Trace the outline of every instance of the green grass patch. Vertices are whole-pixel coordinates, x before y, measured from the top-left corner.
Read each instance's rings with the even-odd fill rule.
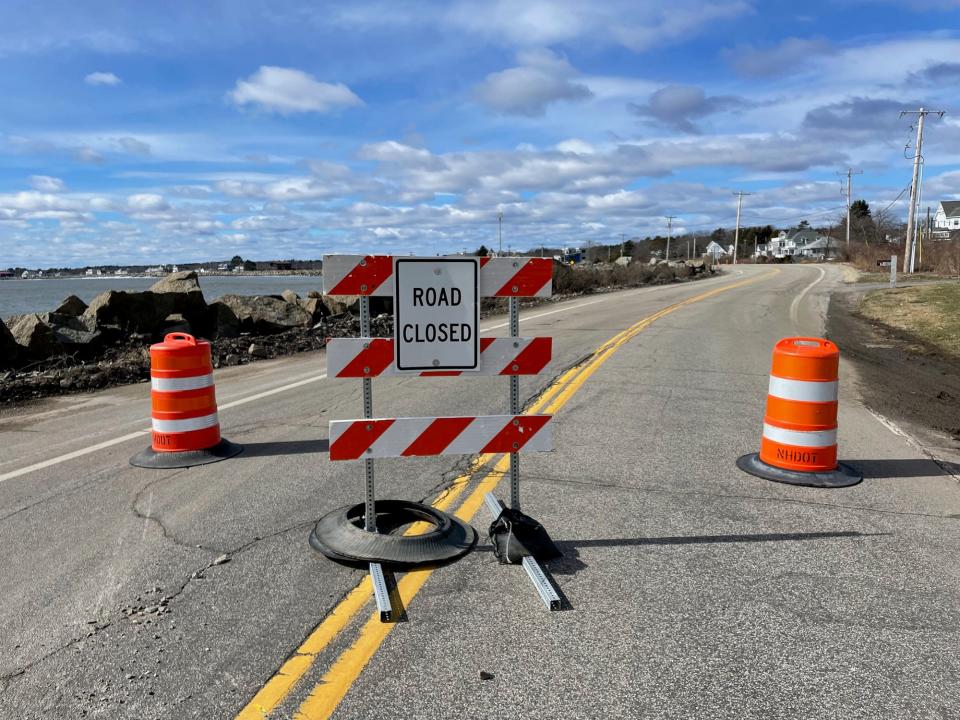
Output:
[[[887,290],[877,290],[866,295],[860,307],[861,314],[870,319],[910,333],[935,346],[948,355],[960,358],[960,283],[944,283]]]

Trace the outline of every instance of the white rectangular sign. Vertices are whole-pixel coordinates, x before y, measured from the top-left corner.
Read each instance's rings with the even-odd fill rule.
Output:
[[[476,370],[480,362],[479,337],[479,263],[477,258],[412,258],[396,257],[394,261],[394,328],[395,366],[398,371],[416,372],[430,370]]]

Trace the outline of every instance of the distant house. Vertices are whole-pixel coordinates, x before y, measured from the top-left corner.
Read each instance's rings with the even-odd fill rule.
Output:
[[[732,254],[732,246],[725,248],[715,241],[711,240],[704,250],[704,254],[711,256],[715,261],[724,256]]]
[[[836,239],[822,235],[812,228],[799,228],[795,230],[782,231],[775,237],[771,239],[765,248],[765,256],[777,259],[792,257],[816,259],[823,259],[836,256],[841,244]]]
[[[960,230],[960,201],[940,201],[934,221],[935,237],[949,237],[949,232],[953,230]]]

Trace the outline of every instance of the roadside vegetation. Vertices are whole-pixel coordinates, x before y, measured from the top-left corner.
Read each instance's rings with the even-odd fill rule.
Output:
[[[887,325],[915,336],[937,348],[947,355],[960,359],[960,284],[944,283],[875,291],[866,295],[860,307],[861,315],[873,321]]]

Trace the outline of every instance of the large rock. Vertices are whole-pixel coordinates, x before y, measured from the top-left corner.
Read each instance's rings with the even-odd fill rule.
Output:
[[[5,369],[15,367],[21,351],[19,346],[12,334],[5,324],[0,319],[0,369]]]
[[[95,297],[84,312],[81,319],[87,329],[92,331],[104,327],[114,327],[125,331],[151,334],[158,320],[165,316],[158,318],[153,293],[147,292],[129,292],[109,290]]]
[[[213,328],[208,323],[207,307],[196,272],[185,271],[170,274],[153,285],[148,292],[153,293],[157,320],[161,325],[167,317],[174,314],[180,314],[198,334],[205,335],[210,333]]]
[[[218,300],[209,304],[207,313],[208,323],[211,328],[211,337],[218,338],[234,338],[238,336],[240,332],[240,322],[231,307]]]
[[[351,308],[356,308],[356,314],[359,314],[359,296],[334,296],[324,295],[321,299],[327,310],[327,315],[340,315],[347,312],[351,312]]]
[[[253,296],[225,295],[217,300],[231,309],[238,320],[241,331],[262,334],[271,334],[299,327],[309,327],[312,323],[312,317],[301,305],[288,303],[284,300],[268,296]]]
[[[62,349],[53,328],[36,314],[30,314],[22,317],[10,330],[15,340],[20,347],[23,354],[32,360],[40,360],[60,353]]]
[[[331,315],[329,308],[324,302],[323,298],[319,294],[316,296],[309,296],[300,300],[300,304],[305,310],[311,314],[312,321],[314,324]]]
[[[296,292],[290,289],[286,289],[281,293],[281,297],[287,302],[295,304],[299,302],[300,298]]]
[[[177,333],[194,334],[194,329],[188,320],[181,313],[175,313],[168,316],[161,322],[160,326],[154,335],[154,340],[158,341],[162,341],[165,336],[170,333]]]
[[[71,317],[78,317],[82,315],[87,308],[87,304],[83,302],[80,298],[75,295],[70,295],[62,301],[60,305],[52,312],[56,314]]]

